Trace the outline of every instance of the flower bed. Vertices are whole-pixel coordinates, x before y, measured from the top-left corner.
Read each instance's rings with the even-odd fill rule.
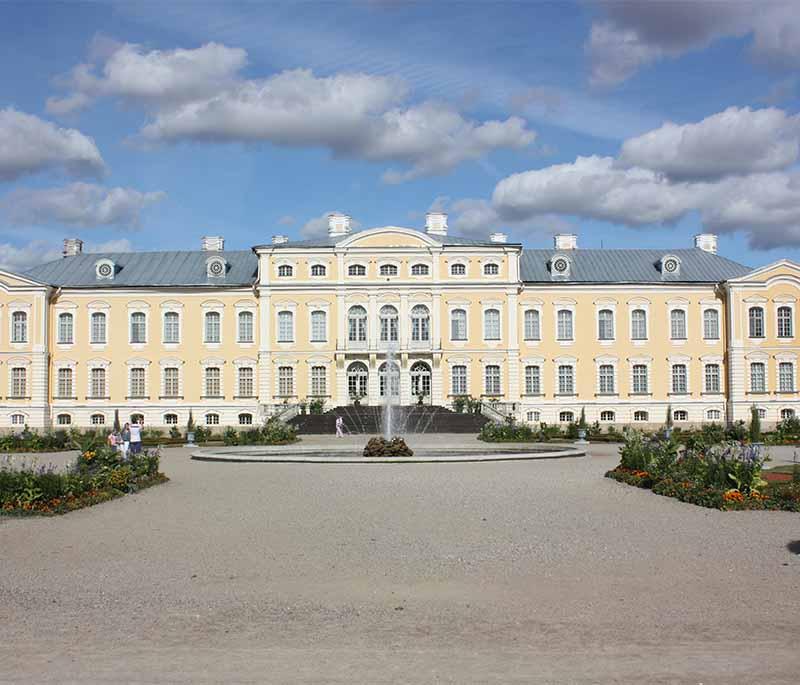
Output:
[[[654,493],[701,506],[726,510],[775,510],[800,511],[800,478],[796,476],[789,482],[766,481],[762,477],[762,468],[765,457],[755,446],[734,442],[728,442],[680,451],[676,440],[648,439],[636,431],[628,435],[620,452],[621,462],[616,468],[606,473],[606,477],[640,488],[651,489]]]

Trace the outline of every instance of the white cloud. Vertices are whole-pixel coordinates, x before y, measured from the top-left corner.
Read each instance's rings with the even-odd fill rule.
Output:
[[[800,148],[800,116],[788,116],[784,111],[774,108],[756,110],[732,107],[708,117],[697,123],[679,125],[669,122],[659,128],[624,142],[619,157],[619,163],[626,168],[638,166],[665,173],[674,179],[697,179],[719,177],[727,175],[771,171],[787,168],[797,161]]]
[[[0,180],[14,180],[24,175],[50,170],[57,170],[72,176],[101,176],[105,170],[105,164],[93,140],[76,130],[57,127],[52,123],[10,108],[0,110]]]
[[[162,192],[142,192],[128,188],[105,188],[97,185],[78,182],[62,187],[39,190],[29,189],[18,189],[7,195],[0,203],[10,222],[19,225],[38,225],[56,223],[84,226],[115,226],[138,227],[142,211],[149,206],[164,199],[166,195]]]
[[[128,238],[123,238],[119,239],[114,239],[100,243],[88,243],[85,247],[85,251],[89,253],[110,253],[131,252],[135,250],[132,243]]]
[[[62,249],[59,245],[46,240],[34,240],[19,247],[8,243],[0,243],[0,268],[18,273],[26,271],[36,265],[62,258]],[[128,252],[133,251],[132,243],[127,239],[114,239],[101,243],[89,243],[84,246],[84,251],[91,253]]]
[[[332,213],[343,213],[336,210],[331,210],[324,213],[307,221],[300,230],[300,234],[303,239],[314,239],[327,237],[328,233],[328,216]],[[359,229],[361,225],[358,221],[351,219],[351,231],[354,232]]]
[[[281,225],[288,226],[293,225],[296,221],[295,217],[291,215],[282,215],[278,220],[278,224]]]

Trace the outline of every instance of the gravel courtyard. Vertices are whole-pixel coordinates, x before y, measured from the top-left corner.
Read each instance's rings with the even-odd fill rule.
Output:
[[[800,668],[800,559],[786,545],[800,538],[800,516],[781,512],[717,512],[684,504],[606,480],[601,475],[617,461],[613,448],[592,448],[586,458],[498,463],[375,465],[243,464],[190,461],[188,449],[164,450],[163,468],[172,482],[113,502],[52,519],[0,519],[0,682],[321,682],[728,683],[797,683]],[[438,444],[449,444],[451,436],[434,436]]]

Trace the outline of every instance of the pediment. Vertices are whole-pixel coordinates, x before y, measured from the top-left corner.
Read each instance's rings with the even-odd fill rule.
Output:
[[[425,234],[411,229],[390,226],[362,231],[351,236],[339,243],[336,247],[359,248],[396,248],[400,247],[413,248],[426,248],[432,245],[438,245],[438,243]]]
[[[785,279],[800,282],[800,264],[787,259],[784,259],[754,270],[746,275],[731,280],[728,282],[737,284],[742,283],[762,283],[768,285],[778,279]]]

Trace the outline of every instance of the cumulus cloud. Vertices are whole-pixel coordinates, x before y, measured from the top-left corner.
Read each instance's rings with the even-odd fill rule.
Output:
[[[38,264],[57,259],[61,256],[61,251],[56,244],[43,240],[35,240],[21,246],[16,246],[9,243],[0,243],[0,269],[18,273],[22,272]]]
[[[328,233],[328,216],[332,213],[343,213],[336,210],[326,211],[321,215],[308,220],[299,231],[303,239],[314,239],[327,237]],[[351,219],[351,231],[355,231],[359,229],[361,225],[358,221]]]
[[[105,171],[105,165],[98,149],[92,139],[74,129],[59,128],[52,123],[11,108],[0,109],[0,180],[13,180],[25,175],[54,169],[72,176],[100,177]]]
[[[133,189],[119,187],[109,188],[87,183],[77,182],[63,187],[37,190],[33,189],[20,189],[13,191],[3,199],[1,205],[9,221],[18,225],[39,225],[58,223],[81,226],[122,226],[134,228],[139,227],[142,211],[151,205],[164,199],[166,195],[162,192],[141,192]]]
[[[712,0],[661,0],[657,2],[642,0],[601,0],[599,4],[607,16],[593,23],[585,49],[591,63],[590,81],[596,86],[612,86],[629,78],[642,67],[660,59],[677,57],[693,50],[701,49],[717,39],[725,37],[753,35],[751,50],[757,59],[781,63],[794,61],[800,54],[800,20],[794,0],[769,0],[720,3]]]

